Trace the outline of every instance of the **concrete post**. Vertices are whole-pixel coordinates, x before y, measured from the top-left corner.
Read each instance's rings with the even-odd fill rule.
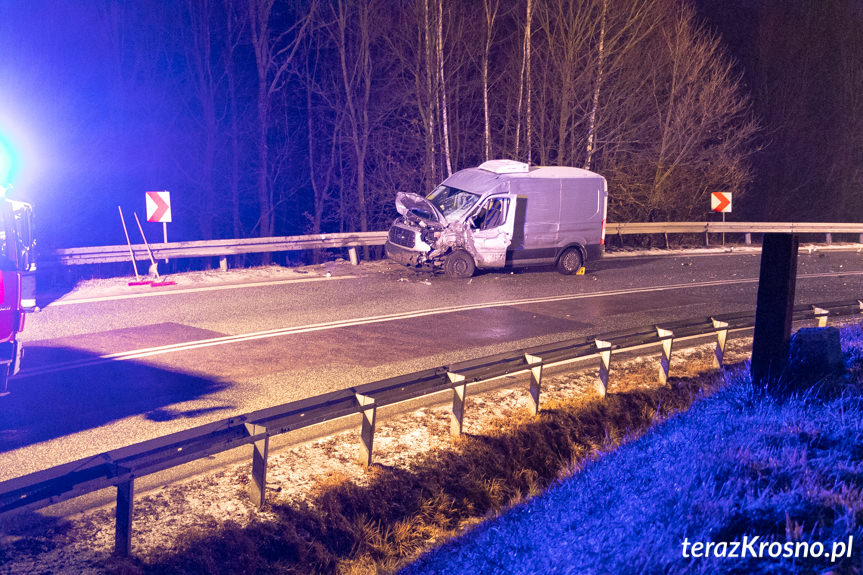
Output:
[[[751,366],[751,374],[754,382],[768,382],[777,378],[787,362],[788,355],[795,290],[797,257],[799,242],[798,236],[790,233],[766,233],[764,237],[761,259]]]

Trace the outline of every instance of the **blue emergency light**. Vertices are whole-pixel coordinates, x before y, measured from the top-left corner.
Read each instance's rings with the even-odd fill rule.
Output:
[[[17,163],[16,161],[14,152],[11,146],[4,137],[0,134],[0,186],[6,186],[12,182]]]

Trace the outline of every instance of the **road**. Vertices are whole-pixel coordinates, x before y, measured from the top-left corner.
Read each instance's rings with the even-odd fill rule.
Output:
[[[585,336],[679,319],[755,309],[759,253],[673,257],[606,258],[583,276],[563,276],[551,270],[485,273],[466,281],[419,274],[382,262],[360,266],[334,265],[328,278],[321,269],[285,280],[193,287],[129,288],[120,294],[69,294],[29,317],[23,336],[26,352],[23,372],[9,381],[11,394],[0,401],[0,481],[5,479],[234,415],[363,383],[473,357],[573,337]],[[863,296],[863,255],[852,252],[802,254],[798,263],[797,303],[829,302]]]

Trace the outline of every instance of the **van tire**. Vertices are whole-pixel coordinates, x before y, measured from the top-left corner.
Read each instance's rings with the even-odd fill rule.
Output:
[[[583,257],[580,249],[576,247],[572,247],[565,250],[558,259],[557,268],[560,273],[566,275],[576,274],[583,264]]]
[[[470,254],[464,250],[457,250],[450,253],[444,264],[444,271],[447,276],[455,278],[470,278],[474,273],[476,268],[474,260]]]

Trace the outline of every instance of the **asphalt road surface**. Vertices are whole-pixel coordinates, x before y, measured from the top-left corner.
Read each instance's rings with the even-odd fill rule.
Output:
[[[563,276],[552,270],[483,273],[467,281],[418,274],[382,261],[358,267],[335,265],[329,278],[320,269],[290,280],[190,288],[132,289],[121,295],[75,295],[57,300],[29,318],[22,336],[26,351],[23,371],[9,382],[10,396],[0,398],[0,481],[233,415],[455,361],[573,337],[581,337],[668,321],[755,309],[760,254],[748,253],[704,256],[608,258],[592,266],[585,276]],[[798,263],[797,303],[829,302],[863,297],[863,255],[855,252],[801,253]]]

